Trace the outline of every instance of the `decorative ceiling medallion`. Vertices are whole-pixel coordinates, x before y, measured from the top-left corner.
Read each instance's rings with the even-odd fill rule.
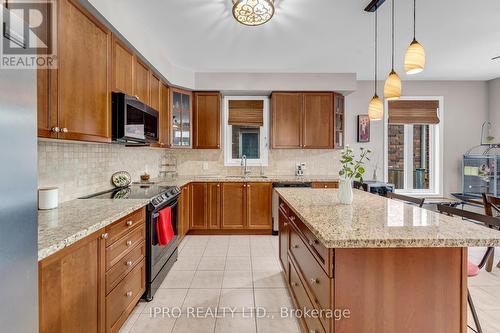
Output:
[[[235,19],[239,22],[244,25],[250,26],[254,26],[261,25],[269,21],[273,16],[275,11],[274,4],[274,0],[233,0],[233,7],[232,12]]]

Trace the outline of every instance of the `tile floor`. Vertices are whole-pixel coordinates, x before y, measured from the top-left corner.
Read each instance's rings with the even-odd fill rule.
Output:
[[[229,332],[248,333],[272,333],[276,332],[299,333],[301,328],[295,319],[284,319],[279,316],[280,308],[284,306],[291,307],[292,303],[284,282],[278,260],[278,238],[271,236],[187,236],[180,246],[178,260],[156,294],[152,303],[140,302],[119,333],[222,333]],[[492,273],[481,271],[480,275],[469,280],[469,287],[485,333],[493,333],[500,332],[500,269],[495,267]],[[202,318],[195,318],[187,312],[190,308],[233,308],[235,313]],[[470,259],[478,262],[484,253],[484,249],[476,248],[469,251]],[[272,318],[259,318],[255,313],[254,307],[267,309],[267,315]],[[155,309],[171,309],[171,314],[153,316]],[[496,252],[495,266],[500,258],[500,248]]]

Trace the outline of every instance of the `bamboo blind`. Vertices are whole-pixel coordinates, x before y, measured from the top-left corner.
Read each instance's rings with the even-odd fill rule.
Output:
[[[234,125],[254,127],[258,127],[263,126],[263,110],[264,104],[262,100],[229,100],[229,114],[228,121],[229,125]]]
[[[434,100],[398,100],[394,101],[389,101],[389,124],[438,124],[440,120],[438,114],[439,102]]]

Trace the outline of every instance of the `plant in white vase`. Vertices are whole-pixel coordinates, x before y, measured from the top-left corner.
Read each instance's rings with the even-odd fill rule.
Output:
[[[347,146],[341,153],[341,170],[339,171],[340,183],[338,195],[339,201],[343,204],[351,204],[353,199],[352,184],[353,180],[357,180],[362,183],[365,170],[363,166],[365,162],[370,160],[369,156],[372,150],[361,147],[360,150],[360,156],[356,159],[353,149]]]

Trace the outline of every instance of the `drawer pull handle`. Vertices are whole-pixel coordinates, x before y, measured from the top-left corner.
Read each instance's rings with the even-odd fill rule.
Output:
[[[284,209],[284,204],[282,203],[280,203],[279,207]]]
[[[316,240],[309,240],[309,245],[313,246],[314,245],[318,244],[318,241]]]
[[[290,216],[290,219],[293,223],[295,220],[295,216]]]
[[[126,264],[128,266],[132,266],[133,262],[131,261],[127,261]]]
[[[297,287],[298,285],[298,283],[294,282],[292,282],[292,286]]]
[[[132,245],[132,241],[130,240],[129,239],[126,243],[127,246],[131,246]]]
[[[294,244],[293,247],[294,248],[299,248],[299,245],[298,244]]]
[[[311,278],[310,280],[311,284],[319,284],[319,280],[316,278]]]
[[[132,291],[128,291],[126,294],[127,297],[131,297],[133,295]]]
[[[107,233],[103,233],[101,236],[102,239],[108,239],[109,238],[109,234]]]
[[[130,220],[126,222],[127,227],[128,226],[132,226],[133,225],[133,221],[131,220]]]

